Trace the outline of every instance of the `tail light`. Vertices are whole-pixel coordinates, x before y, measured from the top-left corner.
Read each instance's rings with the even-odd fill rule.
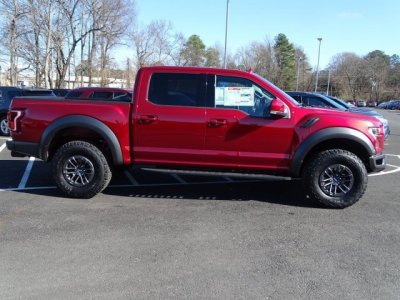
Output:
[[[24,115],[24,110],[20,109],[15,109],[8,112],[8,114],[7,119],[8,117],[8,122],[10,130],[14,132],[18,131],[20,127],[20,121],[21,119]]]

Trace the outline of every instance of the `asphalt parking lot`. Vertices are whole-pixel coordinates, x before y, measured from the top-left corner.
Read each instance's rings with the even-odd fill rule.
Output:
[[[301,182],[160,174],[130,169],[115,175],[110,186],[101,194],[90,200],[69,199],[60,194],[54,186],[48,165],[38,160],[12,158],[5,146],[5,139],[0,139],[0,299],[83,299],[91,298],[110,299],[368,299],[400,299],[400,111],[382,111],[389,120],[392,132],[385,149],[388,166],[384,172],[370,176],[367,193],[357,204],[344,210],[329,210],[309,202],[300,196]]]

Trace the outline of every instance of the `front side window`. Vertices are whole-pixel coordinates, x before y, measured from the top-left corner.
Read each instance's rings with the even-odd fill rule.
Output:
[[[148,100],[152,103],[160,105],[175,106],[189,106],[198,107],[203,105],[205,94],[205,82],[204,75],[194,74],[159,73],[154,73],[151,78],[148,95]]]
[[[238,109],[254,117],[268,117],[269,115],[270,104],[275,97],[266,90],[248,79],[238,77],[226,76],[221,76],[217,75],[215,79],[214,92],[215,92],[214,99],[214,108]]]
[[[317,107],[331,107],[321,99],[316,97],[304,97],[304,99],[303,100],[306,106]]]

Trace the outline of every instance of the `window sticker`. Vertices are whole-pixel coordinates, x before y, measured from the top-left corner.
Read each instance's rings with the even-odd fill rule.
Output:
[[[215,87],[215,105],[232,106],[254,106],[254,96],[255,92],[253,87]]]

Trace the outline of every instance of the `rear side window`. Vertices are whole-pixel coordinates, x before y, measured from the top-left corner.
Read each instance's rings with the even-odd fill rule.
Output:
[[[204,106],[205,92],[205,75],[195,74],[186,74],[164,73],[157,73],[152,75],[149,88],[148,96],[148,100],[154,104],[172,106],[188,106],[199,107]]]

